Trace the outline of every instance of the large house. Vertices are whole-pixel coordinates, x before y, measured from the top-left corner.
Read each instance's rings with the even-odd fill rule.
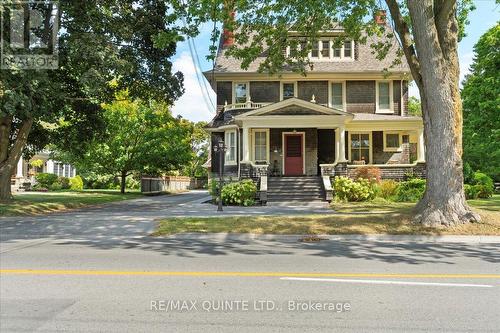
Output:
[[[408,65],[404,60],[399,66],[391,67],[399,46],[395,40],[386,58],[380,62],[369,45],[381,37],[374,37],[365,44],[354,41],[347,41],[337,48],[332,42],[343,30],[326,31],[308,54],[312,64],[306,76],[292,72],[284,72],[274,76],[258,72],[258,66],[264,55],[249,66],[247,70],[242,69],[238,60],[226,55],[227,48],[234,40],[223,34],[214,70],[205,73],[217,93],[217,114],[206,128],[211,132],[212,146],[222,139],[227,147],[224,163],[225,176],[237,179],[252,178],[257,180],[263,193],[261,200],[266,201],[266,190],[270,199],[294,199],[328,199],[328,193],[313,190],[310,194],[285,187],[286,181],[300,187],[309,184],[324,184],[324,188],[329,189],[329,177],[336,175],[352,176],[356,168],[368,165],[376,166],[381,169],[383,178],[403,179],[408,172],[424,178],[425,170],[423,125],[421,117],[408,115],[408,83],[411,77]],[[218,155],[212,152],[211,172],[218,173],[219,169]],[[286,53],[294,51],[287,48]],[[276,188],[286,189],[280,192]]]

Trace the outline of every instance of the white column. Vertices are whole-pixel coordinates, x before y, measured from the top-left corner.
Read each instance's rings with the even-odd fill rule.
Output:
[[[19,178],[23,178],[23,165],[24,163],[22,155],[19,159],[17,166],[17,170],[16,177]]]
[[[339,163],[348,161],[347,160],[346,158],[345,145],[345,127],[343,126],[338,128],[339,136],[339,157],[338,161]]]
[[[425,162],[425,149],[424,134],[423,129],[418,129],[417,132],[418,143],[417,150],[417,162]]]
[[[54,173],[54,162],[51,160],[47,160],[46,163],[46,173],[52,173],[50,174]]]
[[[249,162],[250,160],[249,137],[249,128],[244,126],[243,129],[242,141],[243,147],[243,161],[245,162]]]

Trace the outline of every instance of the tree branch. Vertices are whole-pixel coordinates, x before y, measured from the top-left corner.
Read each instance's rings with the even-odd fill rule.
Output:
[[[402,46],[403,51],[407,60],[409,64],[412,75],[419,88],[420,88],[422,84],[422,80],[420,70],[420,64],[414,47],[409,28],[407,24],[404,20],[399,9],[399,6],[396,0],[385,0],[388,7],[395,26],[396,31],[399,35]]]

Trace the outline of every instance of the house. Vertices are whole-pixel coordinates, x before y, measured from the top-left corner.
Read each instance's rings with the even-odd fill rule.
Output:
[[[72,165],[53,160],[50,157],[50,152],[44,150],[37,153],[28,160],[21,157],[14,173],[11,178],[12,190],[16,191],[23,188],[23,184],[26,183],[34,184],[36,174],[41,173],[47,173],[56,174],[57,176],[70,177],[74,177],[76,174],[76,168]]]
[[[388,37],[374,37],[365,44],[347,40],[339,47],[332,41],[342,33],[342,29],[324,32],[308,54],[312,65],[305,75],[286,71],[274,76],[258,72],[259,63],[264,60],[264,55],[253,63],[245,70],[241,69],[239,61],[226,55],[227,46],[235,43],[229,34],[223,34],[214,69],[205,73],[206,78],[212,83],[217,95],[217,113],[207,127],[211,134],[212,145],[222,140],[227,147],[224,162],[224,175],[235,179],[252,178],[260,182],[261,192],[273,192],[273,186],[285,191],[276,192],[276,199],[282,199],[289,195],[289,199],[303,200],[323,198],[328,199],[329,177],[339,175],[352,176],[357,168],[368,165],[376,166],[381,169],[383,178],[402,179],[409,173],[421,177],[425,177],[424,139],[422,118],[408,115],[408,84],[411,77],[409,68],[404,59],[400,65],[391,67],[399,46],[395,39],[386,58],[380,62],[369,45],[378,39]],[[327,192],[319,192],[316,188],[308,197],[300,188],[311,183],[323,185]],[[212,152],[210,169],[214,173],[219,173],[219,156]],[[383,18],[378,17],[379,24],[385,24]],[[285,51],[288,55],[293,51],[288,47]]]

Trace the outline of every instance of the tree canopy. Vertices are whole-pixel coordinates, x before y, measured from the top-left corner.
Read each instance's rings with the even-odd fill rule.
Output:
[[[494,27],[488,30],[479,40],[474,48],[474,61],[471,67],[471,73],[464,79],[462,93],[464,116],[464,126],[463,130],[464,136],[463,144],[464,150],[464,161],[470,164],[473,169],[487,173],[495,179],[500,182],[500,64],[500,26],[498,22]]]
[[[22,152],[28,154],[41,149],[51,141],[66,141],[67,145],[75,146],[91,141],[104,130],[100,103],[112,101],[116,92],[127,89],[132,98],[152,99],[171,104],[183,93],[183,76],[181,72],[173,73],[170,58],[175,54],[176,44],[181,38],[171,6],[167,1],[128,0],[124,1],[104,0],[97,3],[92,1],[59,1],[59,13],[58,52],[59,66],[56,70],[44,69],[4,69],[0,71],[0,200],[10,198],[10,177]],[[11,5],[15,8],[40,8],[40,2],[30,1],[22,2],[2,1],[2,9]],[[42,28],[34,32],[49,45],[47,32],[55,24],[47,20]],[[9,31],[9,10],[2,10],[4,31]],[[4,49],[10,49],[9,40],[4,38]],[[42,9],[47,13],[53,9],[49,6]],[[161,47],[156,44],[161,38]]]

